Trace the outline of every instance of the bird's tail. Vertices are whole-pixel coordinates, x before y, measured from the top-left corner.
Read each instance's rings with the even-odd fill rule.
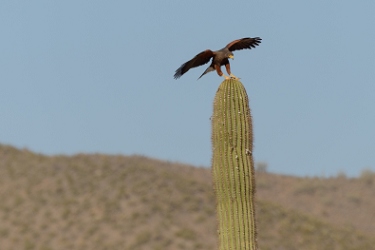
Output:
[[[212,71],[214,71],[214,68],[210,66],[210,67],[207,68],[203,73],[197,80],[198,80],[204,75]]]

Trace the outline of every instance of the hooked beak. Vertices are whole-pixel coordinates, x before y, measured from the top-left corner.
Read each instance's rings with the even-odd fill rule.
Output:
[[[231,59],[234,59],[234,56],[233,55],[229,55],[230,60]]]

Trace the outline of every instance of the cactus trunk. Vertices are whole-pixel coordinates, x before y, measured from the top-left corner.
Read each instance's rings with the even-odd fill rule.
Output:
[[[219,230],[219,250],[257,250],[255,211],[254,203],[255,187],[254,169],[252,153],[253,142],[252,125],[248,97],[245,89],[241,82],[230,79],[222,82],[215,96],[214,103],[214,109],[212,119],[212,144],[213,148],[212,169],[215,190],[217,202],[216,204]]]

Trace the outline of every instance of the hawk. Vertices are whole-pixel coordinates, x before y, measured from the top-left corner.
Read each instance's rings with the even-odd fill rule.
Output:
[[[175,71],[174,78],[177,79],[179,78],[189,70],[192,68],[197,67],[208,63],[212,57],[212,61],[210,65],[203,73],[198,79],[199,79],[204,75],[212,71],[216,70],[217,74],[227,79],[233,78],[234,79],[239,79],[232,74],[230,69],[229,58],[234,59],[233,51],[245,49],[249,49],[254,48],[260,44],[262,39],[259,36],[254,38],[244,38],[232,41],[223,48],[216,51],[212,51],[208,49],[198,54],[192,59],[183,64]],[[221,65],[225,65],[226,70],[229,76],[225,75],[221,70]]]

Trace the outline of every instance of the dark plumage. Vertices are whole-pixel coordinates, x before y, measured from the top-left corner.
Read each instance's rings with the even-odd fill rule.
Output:
[[[198,54],[191,60],[181,65],[181,67],[176,70],[174,76],[175,79],[178,79],[190,69],[196,67],[203,65],[209,62],[211,58],[213,58],[210,65],[203,73],[198,79],[207,73],[216,70],[219,76],[224,76],[226,80],[230,78],[221,72],[221,66],[225,64],[226,70],[231,78],[239,79],[230,72],[230,66],[228,58],[234,59],[232,51],[245,49],[249,49],[254,48],[260,44],[262,39],[258,37],[254,38],[244,38],[233,41],[224,47],[224,48],[217,51],[206,50]]]

